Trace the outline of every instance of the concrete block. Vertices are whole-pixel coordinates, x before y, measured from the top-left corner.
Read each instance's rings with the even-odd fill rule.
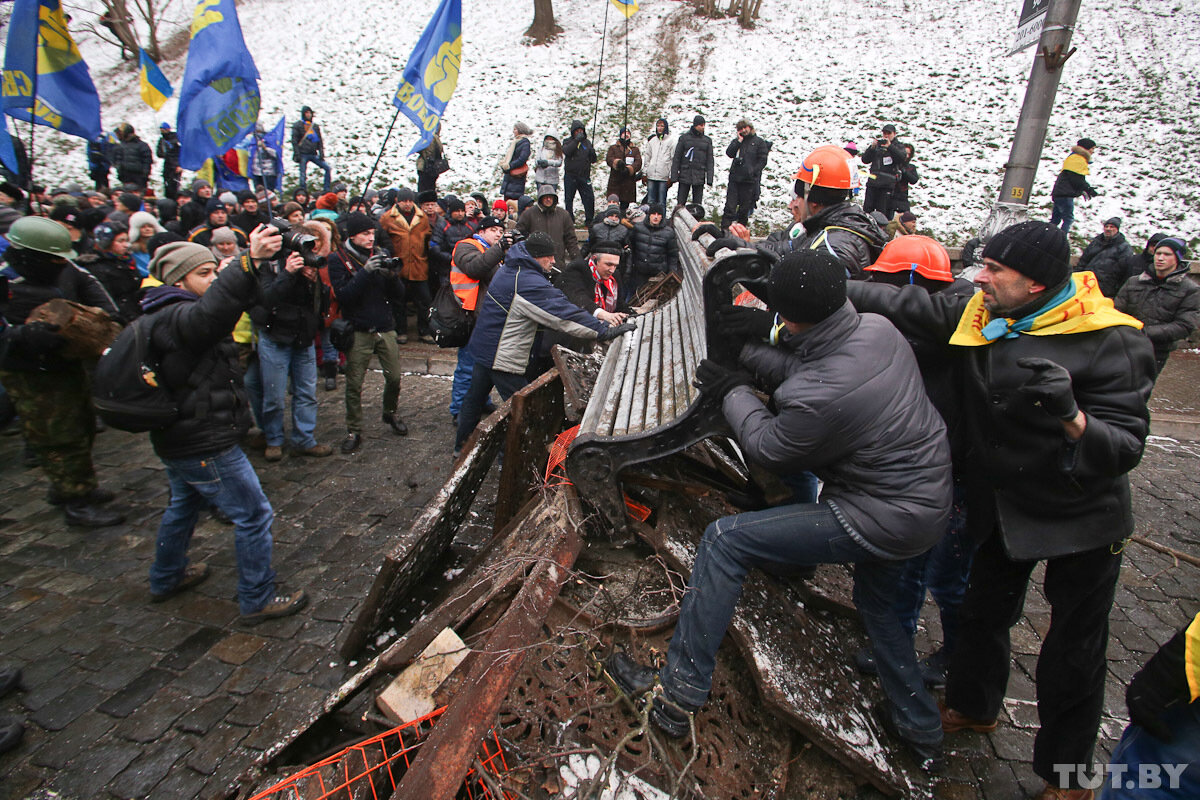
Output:
[[[452,629],[445,628],[426,648],[380,695],[375,702],[386,717],[398,723],[408,722],[431,712],[435,709],[432,693],[466,657],[468,648]]]

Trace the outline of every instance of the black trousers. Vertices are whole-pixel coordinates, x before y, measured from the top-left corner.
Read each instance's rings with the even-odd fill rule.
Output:
[[[1051,622],[1040,651],[1035,676],[1040,727],[1034,742],[1033,769],[1040,777],[1057,786],[1062,777],[1053,770],[1054,764],[1092,764],[1094,746],[1103,707],[1109,618],[1122,558],[1117,547],[1107,547],[1047,560],[1043,588],[1051,609]],[[959,642],[951,658],[945,700],[949,707],[974,719],[989,720],[999,715],[1012,664],[1009,632],[1021,616],[1030,574],[1038,561],[1012,561],[1005,552],[998,532],[994,532],[981,546],[975,555],[961,613]]]
[[[704,183],[691,184],[678,183],[677,205],[684,206],[688,204],[688,196],[691,195],[691,203],[701,205],[703,201],[703,195],[705,187]]]
[[[893,216],[893,187],[882,188],[868,183],[864,194],[863,209],[865,213],[869,214],[873,211],[877,210],[883,213],[890,221]]]
[[[735,221],[748,226],[748,218],[754,209],[758,194],[758,185],[752,181],[731,181],[728,186],[726,200],[721,221],[721,228],[726,229]]]
[[[584,215],[584,227],[589,228],[594,223],[595,207],[594,190],[590,182],[590,178],[568,174],[564,174],[564,184],[563,207],[574,220],[574,201],[577,193],[582,204]]]

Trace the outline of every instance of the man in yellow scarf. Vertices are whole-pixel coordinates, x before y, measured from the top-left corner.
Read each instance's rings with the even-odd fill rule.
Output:
[[[1047,782],[1038,800],[1091,800],[1095,793],[1080,784],[1080,771],[1062,772],[1056,764],[1090,764],[1103,705],[1108,617],[1120,568],[1122,543],[1133,529],[1127,473],[1139,463],[1148,429],[1147,401],[1154,381],[1153,352],[1136,319],[1115,311],[1090,272],[1071,275],[1067,237],[1057,226],[1030,220],[995,233],[983,250],[983,269],[975,280],[979,290],[972,298],[929,294],[919,287],[850,282],[847,295],[859,311],[882,313],[911,338],[940,344],[962,360],[960,398],[966,441],[967,529],[979,543],[961,612],[961,637],[950,662],[942,720],[944,732],[995,730],[1011,667],[1009,629],[1020,620],[1029,578],[1040,560],[1045,562],[1044,592],[1052,611],[1035,674],[1041,727],[1034,742],[1033,771]]]

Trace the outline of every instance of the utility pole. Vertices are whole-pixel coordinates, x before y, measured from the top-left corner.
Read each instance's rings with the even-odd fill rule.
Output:
[[[979,230],[978,238],[969,242],[964,251],[964,263],[968,260],[967,250],[978,251],[995,232],[1025,219],[1029,198],[1044,145],[1050,117],[1065,62],[1076,51],[1069,46],[1082,0],[1050,0],[1030,75],[1025,96],[998,198]],[[973,264],[978,258],[969,258]]]

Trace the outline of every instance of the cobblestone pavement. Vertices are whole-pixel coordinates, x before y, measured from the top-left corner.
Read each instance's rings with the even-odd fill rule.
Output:
[[[25,690],[0,699],[0,713],[23,715],[28,721],[24,743],[0,759],[0,798],[190,798],[216,794],[354,671],[336,655],[336,637],[363,600],[389,542],[430,498],[448,474],[453,431],[446,410],[450,383],[445,377],[405,376],[399,410],[410,426],[409,437],[395,438],[378,420],[382,377],[370,372],[364,394],[367,425],[363,448],[356,454],[312,461],[295,455],[271,465],[258,453],[250,454],[276,511],[274,562],[284,588],[304,587],[312,604],[299,615],[246,629],[237,626],[232,530],[209,519],[198,527],[190,553],[213,566],[212,578],[194,590],[161,604],[149,605],[147,579],[157,523],[167,496],[166,478],[145,437],[110,430],[97,438],[96,461],[104,486],[118,491],[129,521],[121,526],[90,533],[64,527],[60,512],[44,503],[45,482],[38,471],[22,469],[20,437],[0,436],[0,662],[25,666]],[[1131,543],[1112,615],[1108,699],[1098,762],[1102,764],[1124,725],[1123,686],[1144,660],[1196,612],[1200,569]],[[1003,724],[993,735],[964,734],[950,741],[954,754],[940,797],[998,800],[1023,797],[1041,787],[1028,765],[1036,721],[1032,675],[1049,608],[1036,588],[1013,635],[1015,660]],[[1139,534],[1200,557],[1200,446],[1153,438],[1133,481]],[[340,391],[320,394],[319,439],[336,447],[344,432]],[[410,369],[428,368],[418,348],[409,348]],[[935,622],[918,643],[928,650]]]

